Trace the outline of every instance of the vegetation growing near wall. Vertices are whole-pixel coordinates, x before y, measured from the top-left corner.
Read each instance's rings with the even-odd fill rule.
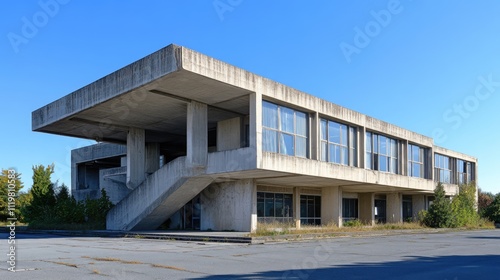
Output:
[[[484,216],[488,218],[490,220],[496,223],[500,223],[500,193],[494,197],[494,199],[491,204],[488,205],[484,211]]]
[[[459,186],[459,193],[452,199],[446,198],[443,185],[439,182],[435,190],[435,199],[430,207],[428,211],[421,211],[419,214],[419,219],[425,226],[436,228],[454,228],[458,227],[479,228],[490,227],[490,223],[485,219],[480,216],[476,208],[476,187],[474,182],[465,184]]]
[[[22,187],[20,178],[20,174],[16,174],[17,178],[16,183],[16,216],[20,222],[27,222],[29,228],[40,229],[105,229],[106,214],[113,206],[108,197],[104,189],[101,190],[101,198],[97,199],[87,199],[83,202],[77,202],[74,197],[70,195],[68,187],[63,184],[61,187],[55,187],[55,185],[51,180],[51,176],[54,171],[54,165],[42,166],[44,165],[38,165],[33,167],[33,184],[31,189],[27,192],[19,192]],[[0,185],[2,188],[0,191],[0,221],[4,221],[8,218],[5,212],[8,208],[3,206],[8,196],[2,192],[7,190],[7,170],[2,170],[0,177]]]

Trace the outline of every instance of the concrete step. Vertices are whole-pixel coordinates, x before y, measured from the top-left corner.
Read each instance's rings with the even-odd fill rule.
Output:
[[[203,171],[199,168],[191,167],[186,164],[186,157],[180,157],[170,162],[146,178],[146,180],[131,192],[107,213],[107,230],[151,230],[155,229],[190,200],[192,199],[212,182],[213,178],[201,175]]]

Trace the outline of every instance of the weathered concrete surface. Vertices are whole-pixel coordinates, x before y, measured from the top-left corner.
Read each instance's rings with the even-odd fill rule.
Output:
[[[332,223],[340,227],[342,226],[342,188],[338,186],[328,187],[322,188],[321,197],[321,208],[322,224],[327,225]]]
[[[125,197],[129,194],[131,190],[126,186],[126,167],[119,167],[115,168],[111,168],[100,170],[99,176],[100,178],[100,189],[105,189],[108,196],[110,200],[113,204],[117,204]]]
[[[387,201],[386,218],[388,223],[401,223],[402,221],[402,197],[400,193],[388,193],[386,197]]]
[[[155,173],[146,178],[146,180],[114,207],[110,211],[107,216],[107,229],[114,230],[127,230],[154,229],[163,223],[166,219],[200,192],[213,181],[213,178],[207,177],[197,177],[197,171],[187,166],[185,157],[181,157],[165,165]]]
[[[254,180],[248,180],[240,180],[232,182],[220,183],[213,187],[214,191],[213,196],[206,195],[202,196],[202,213],[203,217],[201,221],[201,230],[230,230],[251,232],[256,230],[257,226],[256,195],[256,185]]]

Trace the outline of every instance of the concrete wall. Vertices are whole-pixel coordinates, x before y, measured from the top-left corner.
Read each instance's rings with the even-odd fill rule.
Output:
[[[387,207],[386,212],[387,218],[387,222],[390,223],[401,223],[402,221],[402,197],[400,193],[388,193],[386,197]]]
[[[220,121],[217,124],[217,151],[222,151],[227,150],[236,149],[240,148],[241,138],[241,120],[238,116],[238,118],[234,118],[226,120]]]
[[[120,167],[116,168],[112,168],[101,170],[99,173],[100,181],[99,183],[100,189],[105,189],[107,194],[109,197],[111,202],[115,204],[119,202],[127,195],[128,195],[131,190],[126,186],[126,167]]]
[[[342,195],[342,191],[341,187],[335,186],[331,186],[333,187],[328,187],[322,188],[321,199],[321,206],[322,224],[327,225],[332,223],[339,227],[342,226]]]
[[[426,199],[425,195],[413,195],[412,198],[412,202],[413,218],[414,220],[418,219],[418,213],[423,210],[426,210]]]
[[[257,221],[256,200],[256,185],[254,180],[241,180],[237,181],[217,184],[213,184],[201,193],[201,202],[202,206],[201,217],[201,230],[231,230],[248,232],[256,230]]]

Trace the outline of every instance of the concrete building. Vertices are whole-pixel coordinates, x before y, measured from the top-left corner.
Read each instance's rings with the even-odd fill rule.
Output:
[[[96,140],[99,144],[72,151],[72,193],[78,199],[98,197],[104,187],[116,205],[107,215],[107,228],[113,230],[135,230],[164,228],[254,231],[260,222],[278,221],[295,224],[298,228],[306,225],[335,224],[340,226],[347,220],[358,219],[367,224],[379,222],[401,222],[415,217],[419,211],[428,207],[437,181],[444,182],[447,195],[454,196],[460,183],[476,180],[477,158],[433,145],[433,139],[334,104],[180,46],[170,45],[33,112],[32,129],[36,131]]]

